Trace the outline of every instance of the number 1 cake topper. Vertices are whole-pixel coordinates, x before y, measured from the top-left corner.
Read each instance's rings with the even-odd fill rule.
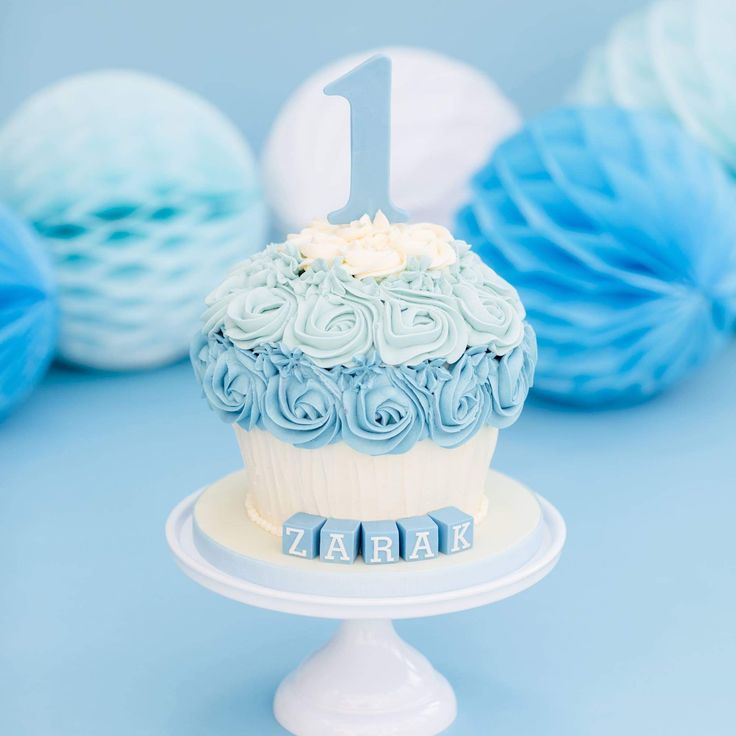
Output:
[[[391,222],[402,222],[408,219],[407,213],[393,205],[390,198],[390,141],[391,61],[387,56],[375,55],[323,88],[326,95],[344,97],[350,105],[350,132],[351,146],[350,191],[348,202],[344,207],[329,214],[327,219],[333,224],[348,223],[366,214],[373,218],[380,209]]]

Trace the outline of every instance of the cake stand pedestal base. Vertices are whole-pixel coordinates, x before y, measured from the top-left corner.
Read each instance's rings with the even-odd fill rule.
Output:
[[[450,725],[456,716],[456,700],[453,690],[445,678],[435,670],[426,658],[398,636],[390,620],[385,619],[343,620],[330,642],[305,661],[283,681],[276,692],[274,710],[276,718],[283,727],[297,736],[428,736],[438,734]]]
[[[562,551],[566,534],[564,521],[558,511],[542,497],[534,496],[539,509],[539,527],[531,538],[528,526],[514,523],[524,506],[512,502],[530,494],[514,480],[495,474],[495,484],[510,491],[494,513],[504,515],[504,524],[495,533],[516,529],[520,538],[506,539],[506,548],[527,550],[510,568],[508,554],[502,567],[493,563],[498,557],[482,539],[494,530],[490,523],[477,531],[474,548],[425,568],[411,580],[397,582],[398,565],[378,569],[360,564],[328,572],[325,565],[307,563],[298,568],[297,591],[293,571],[280,554],[274,537],[261,546],[254,544],[249,556],[240,556],[237,575],[230,568],[230,556],[223,556],[223,565],[214,564],[201,555],[195,540],[195,508],[200,491],[183,500],[169,515],[166,530],[168,544],[181,570],[201,586],[244,604],[292,614],[342,620],[333,638],[283,680],[275,695],[274,714],[283,727],[296,736],[432,736],[449,727],[456,715],[456,698],[450,685],[419,652],[401,640],[393,628],[392,620],[446,614],[493,603],[518,593],[537,583],[553,569]],[[447,569],[451,564],[455,586],[447,587]],[[242,533],[264,535],[254,524]],[[521,537],[535,540],[530,550]],[[366,593],[355,593],[364,583]]]

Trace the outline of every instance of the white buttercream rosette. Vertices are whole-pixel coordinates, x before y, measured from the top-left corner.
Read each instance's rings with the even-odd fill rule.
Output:
[[[418,224],[390,223],[380,210],[372,220],[367,214],[352,223],[334,225],[324,220],[317,220],[299,233],[288,236],[287,242],[297,247],[302,256],[301,267],[306,269],[318,260],[330,262],[338,261],[345,270],[356,278],[382,278],[403,271],[407,266],[408,259],[412,257],[428,259],[430,269],[440,269],[454,264],[458,258],[452,246],[454,239],[450,232],[441,225],[425,223]]]

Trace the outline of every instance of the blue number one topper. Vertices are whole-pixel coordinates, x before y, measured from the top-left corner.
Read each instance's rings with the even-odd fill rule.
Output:
[[[401,222],[407,220],[407,213],[395,207],[390,201],[390,113],[391,91],[391,60],[385,56],[377,55],[370,58],[324,88],[324,94],[344,97],[350,105],[351,158],[350,193],[347,204],[342,208],[329,214],[327,219],[333,224],[344,224],[358,219],[365,214],[373,218],[380,209],[391,222]]]

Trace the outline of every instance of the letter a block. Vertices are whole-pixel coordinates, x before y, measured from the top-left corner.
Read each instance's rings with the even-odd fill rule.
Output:
[[[470,549],[473,543],[474,518],[455,507],[446,507],[439,510],[430,512],[429,516],[436,522],[439,532],[439,550],[444,554],[453,554]]]
[[[309,559],[313,559],[319,555],[320,547],[319,538],[321,529],[327,520],[323,517],[301,512],[291,515],[282,525],[282,550],[284,554]]]
[[[399,519],[396,523],[399,531],[401,557],[407,561],[414,561],[435,558],[438,554],[438,525],[427,515]]]
[[[344,564],[352,564],[358,555],[361,525],[359,521],[330,519],[321,527],[320,538],[320,561]]]
[[[399,558],[400,547],[399,542],[399,531],[397,525],[394,521],[369,521],[362,523],[362,556],[366,564],[384,564],[397,562]]]

